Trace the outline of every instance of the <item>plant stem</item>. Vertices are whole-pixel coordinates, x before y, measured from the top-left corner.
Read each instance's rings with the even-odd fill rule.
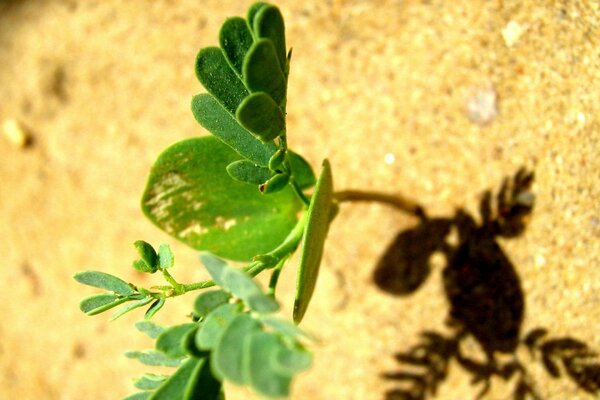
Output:
[[[393,207],[398,210],[412,214],[421,218],[427,218],[424,210],[418,203],[399,194],[394,195],[378,192],[354,190],[346,190],[344,191],[336,192],[334,195],[335,199],[339,202],[363,201],[383,203]]]
[[[292,179],[290,181],[290,185],[298,197],[303,203],[306,208],[310,205],[310,201],[304,194],[293,177],[292,175]]]

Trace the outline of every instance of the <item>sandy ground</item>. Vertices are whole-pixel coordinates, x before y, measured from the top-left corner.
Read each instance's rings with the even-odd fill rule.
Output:
[[[294,47],[288,102],[290,143],[317,167],[325,156],[331,160],[337,189],[360,188],[406,193],[419,201],[432,216],[451,217],[458,206],[476,215],[480,196],[524,165],[536,171],[536,206],[524,236],[499,242],[518,274],[526,300],[522,332],[544,326],[552,337],[572,336],[600,351],[600,20],[598,0],[540,1],[281,0],[279,5],[286,18],[289,45]],[[105,316],[86,317],[77,309],[78,300],[92,292],[70,278],[79,269],[100,269],[148,285],[152,280],[128,268],[134,255],[132,242],[142,238],[152,243],[169,242],[178,260],[175,276],[186,283],[204,278],[195,253],[158,231],[143,217],[138,205],[150,166],[163,148],[179,139],[207,133],[195,123],[188,106],[192,95],[203,91],[192,70],[197,49],[216,43],[219,26],[227,16],[244,14],[251,1],[104,1],[4,0],[0,2],[0,122],[15,119],[31,134],[32,146],[22,148],[5,136],[0,136],[0,266],[3,278],[0,287],[0,399],[118,399],[133,391],[130,380],[147,370],[122,356],[123,351],[151,345],[131,327],[141,316],[136,312],[110,324]],[[393,355],[417,343],[423,330],[446,332],[447,309],[439,259],[425,282],[410,295],[399,297],[382,292],[373,282],[373,268],[397,233],[415,226],[417,220],[376,204],[345,205],[330,232],[319,286],[303,327],[319,335],[314,368],[298,380],[292,399],[382,399],[397,383],[384,380],[380,375],[400,368]],[[550,379],[539,362],[532,362],[530,372],[545,400],[592,399],[568,379]],[[471,400],[481,389],[457,363],[450,363],[449,376],[432,399]],[[194,297],[190,296],[169,303],[157,318],[164,325],[183,320]],[[290,314],[295,271],[293,261],[282,277],[284,312]],[[495,379],[486,399],[509,399],[514,383]],[[255,398],[245,390],[232,390],[231,400]]]

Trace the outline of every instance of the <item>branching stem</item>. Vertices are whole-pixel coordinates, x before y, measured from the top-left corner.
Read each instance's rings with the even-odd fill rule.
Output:
[[[385,193],[371,191],[349,190],[336,192],[334,196],[338,202],[355,202],[360,201],[384,203],[400,211],[412,214],[421,218],[425,218],[426,216],[424,209],[416,202],[399,194],[394,195]]]

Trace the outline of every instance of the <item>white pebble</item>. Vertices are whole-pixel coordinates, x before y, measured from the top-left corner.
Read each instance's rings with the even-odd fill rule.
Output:
[[[30,142],[30,136],[26,129],[18,120],[14,119],[9,119],[3,122],[3,132],[9,141],[18,147],[23,148],[27,146]]]

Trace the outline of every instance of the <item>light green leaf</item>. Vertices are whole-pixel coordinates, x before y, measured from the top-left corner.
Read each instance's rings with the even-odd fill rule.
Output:
[[[140,392],[133,394],[126,397],[121,400],[148,400],[152,394],[151,392]]]
[[[174,326],[168,328],[159,335],[156,341],[156,350],[160,351],[172,358],[178,358],[186,355],[183,341],[185,336],[191,331],[198,327],[198,324],[194,323],[188,323]]]
[[[297,279],[295,300],[294,304],[293,317],[295,323],[300,323],[307,309],[315,287],[318,276],[324,245],[330,222],[330,215],[333,198],[333,183],[331,169],[328,161],[325,159],[308,211],[308,218],[303,237],[303,245]]]
[[[277,174],[275,175],[263,184],[259,186],[259,191],[264,194],[270,194],[275,193],[284,189],[287,185],[290,179],[289,175],[281,173],[283,174]]]
[[[240,261],[248,261],[257,254],[267,253],[277,247],[295,226],[297,213],[302,207],[290,187],[272,196],[263,196],[250,186],[231,179],[224,168],[238,158],[237,154],[211,136],[186,140],[173,145],[163,152],[153,167],[142,200],[143,211],[150,220],[168,233],[197,250],[206,250],[225,258]]]
[[[202,361],[197,364],[184,394],[183,400],[224,400],[222,389],[222,384],[213,376],[208,358],[200,360]]]
[[[125,356],[132,359],[136,359],[143,364],[152,366],[178,367],[185,358],[179,358],[175,359],[169,357],[163,353],[155,350],[147,350],[145,351],[130,351],[125,353]]]
[[[134,294],[134,290],[124,281],[119,278],[109,274],[97,271],[82,271],[75,274],[74,279],[80,283],[114,292],[124,296]]]
[[[166,328],[149,321],[143,320],[144,321],[139,321],[135,323],[135,327],[141,332],[145,334],[152,339],[156,339]]]
[[[253,42],[253,38],[246,22],[243,18],[238,17],[234,17],[226,20],[221,28],[219,38],[220,45],[231,67],[240,75],[242,74],[242,67],[244,58],[248,50],[251,46]]]
[[[312,362],[312,356],[308,351],[301,349],[292,349],[282,345],[278,350],[271,353],[271,365],[275,371],[282,375],[291,377],[309,368]]]
[[[152,297],[149,297],[134,301],[124,306],[111,316],[111,321],[115,320],[125,314],[137,308],[142,307],[150,303],[154,300]]]
[[[230,66],[220,48],[211,47],[201,49],[196,58],[196,74],[198,79],[209,93],[216,98],[223,107],[234,116],[238,106],[245,97],[249,94],[244,84]]]
[[[150,400],[183,400],[187,387],[191,380],[194,371],[197,367],[199,363],[203,363],[205,361],[203,360],[195,358],[190,358],[178,368],[178,370],[165,381],[153,394],[150,398]]]
[[[208,252],[202,252],[200,255],[200,259],[202,263],[205,267],[213,280],[217,285],[222,287],[224,283],[223,277],[225,272],[229,267],[226,261]]]
[[[194,305],[194,310],[196,314],[200,317],[204,318],[213,310],[219,306],[228,302],[230,295],[226,292],[222,290],[212,290],[203,292],[196,297]]]
[[[210,354],[210,352],[198,349],[195,342],[195,338],[201,324],[197,324],[195,328],[186,333],[186,334],[182,339],[182,343],[183,349],[186,354],[190,356],[199,358],[208,357]]]
[[[277,171],[281,165],[282,165],[286,158],[286,149],[280,149],[271,157],[268,164],[268,168],[273,171]]]
[[[257,37],[262,38],[269,39],[274,45],[281,69],[285,74],[286,68],[287,54],[286,45],[284,20],[280,11],[276,6],[268,5],[268,6],[260,8],[253,18],[252,23],[253,23],[252,27]]]
[[[273,352],[277,351],[282,345],[276,337],[269,333],[259,332],[245,337],[244,342],[244,350],[246,354],[244,358],[245,364],[244,369],[245,377],[245,381],[249,382],[253,389],[262,395],[271,398],[285,398],[289,396],[289,391],[291,380],[289,376],[282,375],[273,370],[271,365]]]
[[[273,142],[264,143],[240,125],[238,123],[234,115],[230,114],[209,94],[201,94],[193,97],[192,102],[192,112],[195,118],[202,126],[243,157],[259,165],[266,167],[271,156],[276,152],[277,148]]]
[[[158,259],[159,257],[159,267],[162,269],[167,269],[173,267],[174,263],[174,255],[169,245],[167,244],[161,244],[159,248]]]
[[[141,390],[153,390],[159,387],[168,377],[164,375],[148,374],[143,374],[143,376],[134,380],[134,387]]]
[[[138,252],[140,256],[142,263],[138,262],[134,263],[134,267],[142,272],[146,272],[153,273],[157,271],[158,265],[158,256],[154,248],[148,243],[142,240],[139,240],[133,243]]]
[[[242,310],[240,304],[225,304],[220,306],[210,313],[199,329],[196,335],[196,346],[201,350],[210,350],[214,348],[220,339],[226,327]]]
[[[248,160],[239,160],[228,165],[226,169],[230,177],[240,182],[256,185],[260,185],[270,179],[273,174],[268,168],[261,167]]]
[[[222,379],[226,379],[235,384],[241,385],[246,383],[243,368],[243,357],[245,357],[242,344],[245,337],[255,332],[260,332],[260,323],[248,314],[239,314],[232,320],[223,333],[220,340],[214,350],[212,356],[212,364],[213,370],[216,376]]]
[[[244,61],[243,68],[243,75],[246,85],[251,92],[264,92],[271,96],[275,103],[278,105],[282,103],[286,96],[286,79],[280,67],[275,48],[272,41],[265,39],[260,39],[254,43],[248,52]]]
[[[312,168],[308,162],[304,158],[298,154],[288,149],[288,158],[292,171],[292,175],[300,188],[301,189],[307,189],[315,185],[316,181],[316,178]]]
[[[163,297],[159,299],[155,300],[148,309],[145,314],[144,317],[146,320],[150,320],[164,305],[166,301]]]
[[[298,339],[302,337],[311,338],[310,335],[299,328],[294,324],[283,319],[271,316],[262,316],[261,321],[267,326],[272,329],[275,333],[295,339]]]
[[[89,315],[94,315],[123,303],[123,302],[127,301],[127,298],[121,298],[114,294],[106,293],[91,296],[84,299],[80,302],[80,310]]]
[[[269,95],[263,92],[258,92],[250,95],[243,100],[236,112],[236,118],[241,125],[249,131],[257,136],[262,142],[268,142],[276,138],[285,131],[285,118],[280,108]]]

